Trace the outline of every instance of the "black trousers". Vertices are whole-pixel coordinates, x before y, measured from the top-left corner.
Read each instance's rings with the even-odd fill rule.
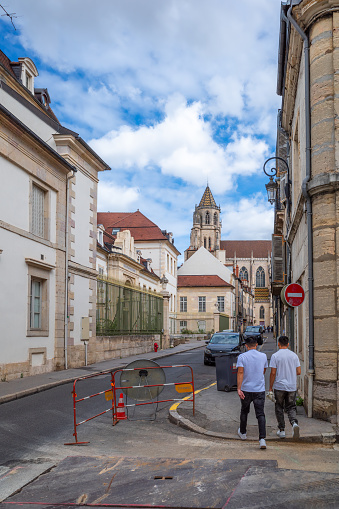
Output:
[[[261,392],[249,392],[243,391],[245,398],[241,400],[240,427],[240,432],[245,435],[247,427],[247,421],[248,415],[250,411],[250,404],[253,402],[256,417],[258,421],[259,435],[259,440],[266,437],[266,421],[264,412],[265,396],[265,391]]]
[[[274,390],[275,398],[275,412],[278,423],[279,430],[285,430],[284,408],[286,410],[291,426],[294,422],[298,423],[296,415],[296,391],[292,391]]]

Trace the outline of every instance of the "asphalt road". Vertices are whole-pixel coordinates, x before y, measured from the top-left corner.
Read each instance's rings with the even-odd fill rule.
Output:
[[[2,474],[7,488],[13,492],[28,482],[52,465],[57,465],[68,456],[77,457],[111,457],[147,458],[151,462],[161,458],[170,460],[180,458],[187,460],[249,460],[266,459],[278,462],[279,468],[338,473],[339,445],[292,444],[276,443],[263,452],[252,444],[239,441],[229,441],[200,436],[170,423],[168,419],[168,408],[172,403],[161,403],[154,419],[154,407],[135,409],[134,420],[122,421],[113,427],[110,412],[78,427],[79,440],[89,440],[90,444],[82,446],[65,446],[64,443],[72,441],[73,425],[72,384],[68,384],[23,398],[0,406],[0,498]],[[196,390],[215,382],[215,366],[203,366],[203,348],[194,351],[176,354],[161,361],[165,365],[189,364],[193,369]],[[110,387],[110,377],[106,376],[101,380],[89,382],[90,387],[79,388],[79,396],[104,390]],[[187,382],[187,372],[183,367],[166,371],[166,382],[176,381]],[[87,402],[92,406],[84,409],[83,413],[98,411],[110,405],[102,395],[96,402],[94,397]],[[264,348],[269,356],[275,351],[274,342],[268,341]],[[175,393],[172,386],[172,397],[181,398],[186,395]],[[28,464],[30,472],[28,478],[25,468]],[[165,389],[159,397],[166,398]],[[13,484],[8,488],[8,478]]]

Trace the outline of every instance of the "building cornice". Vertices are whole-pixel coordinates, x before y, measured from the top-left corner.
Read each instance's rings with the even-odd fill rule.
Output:
[[[57,147],[68,147],[71,149],[87,163],[98,172],[101,171],[110,170],[110,168],[79,136],[75,136],[71,134],[54,134],[53,137]],[[67,159],[71,155],[67,152],[60,154]],[[77,165],[81,170],[83,168],[77,164]]]
[[[90,267],[88,267],[84,266],[72,261],[69,261],[68,264],[69,272],[73,274],[92,279],[97,279],[98,274],[97,270]]]

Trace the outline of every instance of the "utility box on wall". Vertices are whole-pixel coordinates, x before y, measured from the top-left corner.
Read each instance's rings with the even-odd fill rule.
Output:
[[[89,341],[90,336],[89,333],[90,332],[89,327],[89,317],[82,317],[81,320],[81,341]]]

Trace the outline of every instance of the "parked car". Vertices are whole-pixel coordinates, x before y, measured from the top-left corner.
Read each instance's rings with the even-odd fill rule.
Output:
[[[263,344],[263,328],[260,326],[248,326],[245,331],[244,334],[244,338],[251,336],[256,338],[259,346]]]
[[[204,353],[204,364],[215,364],[215,357],[222,353],[241,352],[245,351],[244,343],[244,339],[242,334],[237,332],[219,332],[212,335],[211,341],[206,341],[206,347]]]

